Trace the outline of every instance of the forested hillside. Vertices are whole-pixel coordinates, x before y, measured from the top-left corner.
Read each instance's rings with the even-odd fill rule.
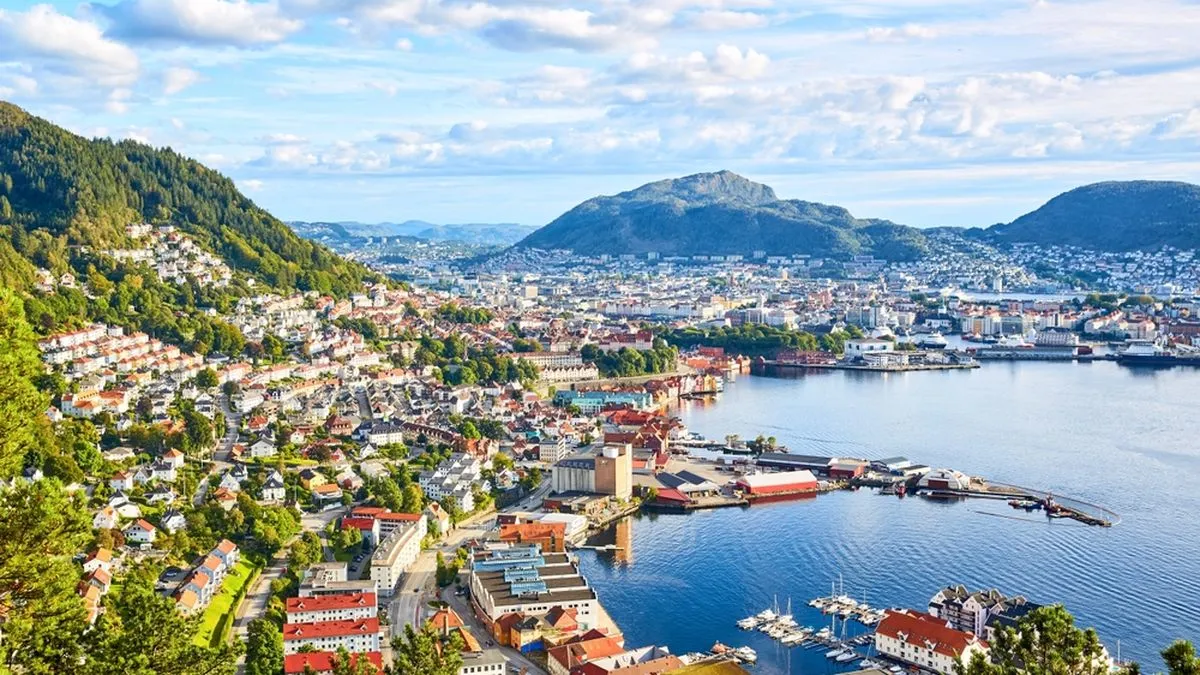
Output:
[[[15,106],[0,102],[0,224],[5,228],[0,243],[1,282],[20,288],[28,286],[34,268],[17,257],[59,274],[79,267],[90,251],[119,246],[126,240],[125,225],[141,222],[174,225],[236,268],[273,287],[344,295],[359,288],[363,279],[372,276],[363,266],[343,260],[325,248],[305,240],[240,193],[230,179],[169,149],[157,149],[131,141],[89,140],[66,131]]]

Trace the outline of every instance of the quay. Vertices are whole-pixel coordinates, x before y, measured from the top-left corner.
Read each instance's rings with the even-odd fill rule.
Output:
[[[974,360],[963,362],[881,364],[877,365],[865,364],[853,364],[841,362],[825,363],[797,363],[786,361],[764,359],[759,362],[761,366],[805,370],[840,370],[870,372],[903,372],[924,371],[971,370],[981,367],[979,363]]]

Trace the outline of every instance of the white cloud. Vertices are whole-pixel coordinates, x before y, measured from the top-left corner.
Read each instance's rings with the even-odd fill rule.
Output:
[[[698,14],[689,21],[690,25],[701,30],[710,31],[744,30],[763,27],[768,23],[767,17],[759,13],[722,10],[707,10]]]
[[[871,27],[866,32],[867,39],[874,42],[901,42],[909,40],[924,40],[936,38],[938,34],[934,28],[912,23],[897,27]]]
[[[413,50],[414,46],[411,40],[407,38],[400,38],[394,44],[394,48],[403,52],[410,52]]]
[[[239,181],[238,184],[244,191],[255,192],[261,191],[264,186],[264,182],[257,179],[248,179]]]
[[[759,53],[752,49],[747,49],[744,54],[738,47],[730,45],[719,45],[712,60],[713,68],[715,72],[737,79],[754,79],[762,75],[768,66],[770,59],[765,55]]]
[[[183,91],[199,81],[200,77],[199,73],[191,69],[178,67],[172,67],[163,72],[163,93],[167,95],[173,95]]]
[[[190,43],[247,46],[280,42],[303,27],[303,21],[285,15],[276,2],[250,2],[246,0],[123,0],[114,6],[97,8],[114,23],[109,31],[112,35],[133,41]]]
[[[51,5],[36,5],[24,12],[0,9],[0,60],[20,61],[36,71],[45,71],[52,75],[86,79],[91,84],[97,84],[103,87],[122,87],[132,85],[138,78],[139,60],[135,52],[123,44],[106,38],[96,24],[59,13]]]

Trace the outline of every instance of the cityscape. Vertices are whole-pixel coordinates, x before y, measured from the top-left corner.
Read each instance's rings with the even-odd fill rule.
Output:
[[[1173,77],[1195,72],[1190,33],[1200,14],[1183,0],[1157,0],[1142,21],[1114,3],[794,3],[783,0],[478,1],[122,0],[81,5],[0,3],[0,675],[1195,675],[1200,672],[1198,387],[1200,383],[1200,184],[1187,153],[1200,133]]]

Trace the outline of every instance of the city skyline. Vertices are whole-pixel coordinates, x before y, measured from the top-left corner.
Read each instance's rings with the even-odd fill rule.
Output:
[[[916,226],[986,226],[1030,211],[1063,190],[1093,181],[1141,178],[1194,180],[1200,164],[1190,158],[1200,137],[1200,111],[1190,93],[1199,75],[1197,48],[1186,39],[1200,28],[1200,7],[1178,0],[1151,0],[1134,8],[1117,2],[935,2],[718,0],[571,1],[291,0],[264,2],[128,0],[104,3],[0,4],[0,96],[79,133],[168,145],[231,176],[248,195],[283,219],[322,220],[545,223],[585,199],[688,173],[729,169],[774,187],[781,197],[841,204],[860,217],[881,217]]]

